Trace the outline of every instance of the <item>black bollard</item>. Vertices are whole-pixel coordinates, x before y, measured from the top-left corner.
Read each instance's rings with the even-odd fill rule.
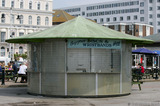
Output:
[[[153,78],[157,80],[158,78],[158,69],[157,66],[154,70],[154,74]]]
[[[2,68],[2,81],[1,85],[5,85],[5,75],[4,68]]]

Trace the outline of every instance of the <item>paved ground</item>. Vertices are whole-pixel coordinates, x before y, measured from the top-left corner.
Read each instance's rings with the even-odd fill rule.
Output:
[[[132,90],[132,94],[128,96],[107,98],[52,98],[48,97],[36,96],[28,95],[27,92],[27,88],[25,87],[11,87],[5,88],[7,87],[1,87],[0,90],[0,106],[160,106],[160,81],[154,81],[146,82],[143,84],[142,85],[142,91],[139,91],[138,87],[137,85],[133,85]],[[8,82],[8,84],[11,83],[13,82]]]

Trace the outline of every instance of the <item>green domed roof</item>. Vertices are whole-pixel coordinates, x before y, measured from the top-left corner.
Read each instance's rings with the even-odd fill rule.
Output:
[[[5,40],[10,43],[22,43],[37,42],[41,42],[45,40],[46,39],[67,38],[76,38],[93,39],[112,39],[127,40],[132,42],[133,43],[148,43],[153,41],[151,40],[144,39],[137,37],[133,36],[116,31],[105,27],[98,24],[89,20],[79,16],[79,17],[73,19],[62,24],[55,26],[52,27],[48,29],[42,31],[29,34],[18,37],[17,37],[10,39]]]

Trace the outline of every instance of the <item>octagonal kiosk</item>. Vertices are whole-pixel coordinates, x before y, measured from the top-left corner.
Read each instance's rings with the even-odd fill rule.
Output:
[[[7,42],[14,43],[27,43],[28,45],[29,66],[28,69],[28,92],[32,94],[36,94],[52,96],[64,96],[68,97],[73,96],[94,96],[125,95],[131,93],[131,60],[132,56],[131,51],[132,43],[140,43],[151,42],[151,40],[142,39],[112,30],[108,28],[102,26],[81,17],[78,17],[74,19],[54,27],[38,32],[22,36],[16,38],[8,39]]]

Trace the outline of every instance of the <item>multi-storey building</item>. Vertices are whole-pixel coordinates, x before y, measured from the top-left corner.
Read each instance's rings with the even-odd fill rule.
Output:
[[[147,24],[155,26],[154,27],[154,33],[160,33],[160,0],[118,0],[120,1],[106,2],[86,5],[76,6],[71,7],[61,8],[70,14],[76,16],[83,16],[86,18],[88,18],[94,20],[98,23],[103,24],[107,23],[120,22],[124,23],[125,22],[131,22]]]
[[[105,26],[114,30],[119,31],[123,33],[124,33],[135,36],[139,37],[143,37],[148,36],[153,34],[153,26],[151,25],[146,24],[134,23],[111,23],[110,24],[106,24],[102,25]]]
[[[13,54],[17,53],[21,54],[26,52],[26,45],[22,44],[10,44],[5,42],[5,39],[14,38],[12,37],[20,36],[45,29],[46,28],[48,28],[52,26],[52,0],[0,0],[0,57],[13,57]]]

